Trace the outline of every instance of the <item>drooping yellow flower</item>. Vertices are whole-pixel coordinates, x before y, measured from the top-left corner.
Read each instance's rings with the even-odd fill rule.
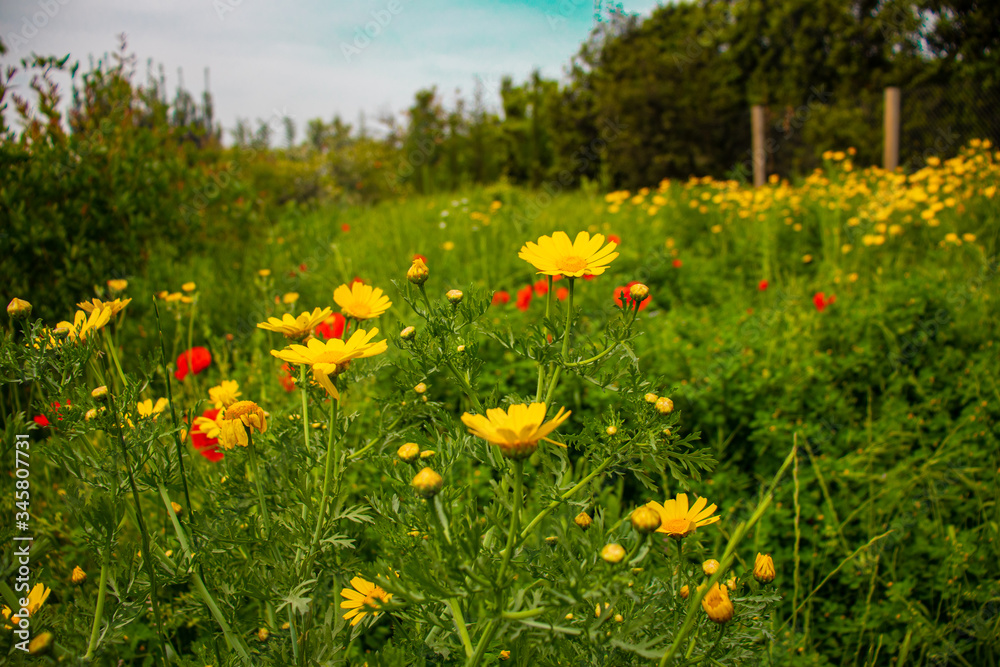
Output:
[[[678,538],[682,538],[692,533],[699,527],[709,525],[718,521],[721,517],[712,515],[718,507],[714,504],[707,507],[707,499],[703,497],[699,498],[693,506],[689,507],[686,493],[677,494],[676,499],[667,499],[662,505],[654,500],[646,504],[661,515],[661,524],[657,531]]]
[[[237,401],[241,395],[238,382],[233,380],[224,380],[219,385],[209,389],[209,396],[213,403],[215,408],[221,408],[228,407]]]
[[[253,430],[263,433],[267,430],[266,416],[263,410],[255,403],[251,401],[239,401],[224,409],[220,414],[219,426],[220,424],[219,444],[227,450],[232,449],[237,445],[247,447],[249,443],[248,431]]]
[[[137,410],[139,417],[154,417],[165,410],[168,404],[168,399],[160,397],[154,405],[152,399],[148,399],[141,401],[137,404]]]
[[[732,619],[734,611],[734,607],[729,597],[729,589],[725,586],[715,583],[708,591],[702,600],[702,605],[704,610],[712,621],[722,624],[727,622]]]
[[[562,275],[573,278],[588,275],[601,275],[618,255],[614,250],[618,246],[614,241],[604,245],[605,237],[599,233],[591,237],[587,231],[581,231],[573,242],[565,232],[559,231],[550,236],[541,236],[537,243],[527,242],[520,250],[519,257],[532,264],[542,275]]]
[[[314,378],[333,398],[339,398],[339,393],[330,378],[343,372],[351,360],[374,356],[387,351],[387,342],[383,340],[375,343],[369,341],[379,333],[377,327],[369,332],[359,329],[346,341],[335,338],[323,341],[314,338],[309,340],[306,345],[292,345],[280,351],[272,350],[271,355],[290,363],[307,364],[312,368]]]
[[[342,309],[343,314],[359,320],[363,320],[377,317],[387,311],[392,304],[380,289],[355,281],[351,286],[342,285],[336,288],[333,296],[334,300]]]
[[[92,313],[96,310],[107,308],[111,309],[111,316],[117,315],[122,310],[131,302],[131,298],[123,300],[117,297],[114,301],[103,301],[94,297],[91,301],[78,302],[77,306],[88,314]]]
[[[464,413],[462,419],[472,434],[499,446],[503,455],[514,460],[521,460],[528,457],[537,449],[538,443],[566,420],[572,413],[562,408],[551,421],[543,423],[547,409],[544,403],[511,405],[507,411],[499,408],[489,409],[486,416]]]
[[[113,314],[112,309],[107,307],[96,308],[88,315],[84,310],[78,310],[75,314],[73,322],[63,321],[58,323],[56,328],[59,329],[65,328],[68,332],[67,337],[72,340],[86,340],[89,335],[99,330],[108,324]]]
[[[346,588],[341,591],[341,595],[346,599],[341,602],[341,608],[350,610],[342,616],[346,620],[351,620],[352,627],[358,624],[366,614],[371,613],[373,618],[378,616],[381,603],[387,603],[392,599],[392,594],[385,591],[380,587],[360,577],[354,577],[350,583],[354,590]]]
[[[269,317],[266,322],[258,323],[256,327],[283,334],[286,338],[299,341],[307,337],[317,325],[326,320],[333,313],[331,308],[316,308],[311,312],[303,312],[297,318],[288,313],[283,314],[281,318]]]

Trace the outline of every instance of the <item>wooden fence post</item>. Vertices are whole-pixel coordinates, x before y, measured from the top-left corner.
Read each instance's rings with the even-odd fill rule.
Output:
[[[897,168],[899,160],[900,117],[901,99],[901,90],[897,87],[887,87],[884,92],[884,144],[883,165],[886,170],[891,172]]]
[[[765,143],[765,110],[763,105],[754,105],[751,110],[752,130],[752,148],[753,170],[753,179],[754,187],[759,187],[763,186],[766,180],[766,153],[764,145]]]

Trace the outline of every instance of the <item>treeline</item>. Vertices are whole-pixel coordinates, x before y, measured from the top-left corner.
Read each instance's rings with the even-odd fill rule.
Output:
[[[1000,139],[1000,3],[963,0],[704,0],[663,6],[646,19],[613,10],[568,65],[568,80],[560,83],[535,74],[520,84],[507,77],[495,87],[478,80],[471,99],[458,99],[449,109],[436,89],[420,90],[401,124],[392,116],[379,119],[378,140],[367,127],[353,128],[339,119],[310,121],[301,149],[335,153],[353,148],[357,158],[382,165],[358,180],[360,193],[376,198],[403,185],[421,192],[452,189],[468,183],[490,183],[503,176],[516,184],[578,183],[583,179],[598,180],[604,188],[649,186],[664,178],[706,174],[739,178],[750,176],[750,105],[766,104],[769,124],[768,171],[791,177],[817,167],[823,150],[855,147],[862,165],[881,161],[883,90],[889,85],[903,88],[903,164],[915,169],[929,153],[946,154],[972,136]],[[244,122],[233,137],[246,145],[258,138]],[[497,93],[499,107],[486,103],[489,92]],[[294,144],[294,127],[285,136],[287,145]]]

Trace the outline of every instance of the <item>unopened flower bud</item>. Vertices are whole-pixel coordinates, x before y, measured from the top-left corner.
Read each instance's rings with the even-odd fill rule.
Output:
[[[640,533],[650,533],[655,531],[661,525],[661,517],[657,511],[647,506],[642,506],[633,511],[630,518],[633,528]]]
[[[419,394],[422,394],[426,392],[427,388],[426,384],[422,382],[420,383],[419,383],[414,387],[414,391]]]
[[[31,655],[43,655],[51,649],[54,640],[52,632],[45,631],[33,638],[28,645],[28,650]]]
[[[398,448],[397,455],[401,460],[407,463],[410,463],[414,461],[419,457],[420,453],[419,445],[415,443],[406,443]]]
[[[776,574],[772,558],[769,554],[764,554],[758,553],[756,557],[753,573],[754,578],[759,582],[763,584],[771,583],[774,579]]]
[[[463,292],[454,288],[453,290],[449,290],[446,294],[446,297],[449,302],[454,305],[458,305],[462,301],[463,297]]]
[[[425,498],[432,498],[440,491],[443,486],[444,481],[440,474],[428,467],[426,467],[413,478],[411,484],[418,494]]]
[[[644,400],[649,403],[656,403],[659,397],[655,394],[650,392],[645,394]]]
[[[91,396],[96,400],[101,401],[105,401],[108,396],[108,388],[104,385],[97,387],[91,391]]]
[[[581,512],[575,517],[574,522],[577,526],[583,530],[588,530],[592,523],[592,518],[585,512]]]
[[[606,429],[606,433],[610,436],[614,436],[617,432],[618,430],[616,426],[614,425],[609,425]]]
[[[176,515],[180,515],[183,511],[182,507],[179,503],[171,501],[171,506],[173,510]]]
[[[714,559],[709,559],[704,561],[702,565],[703,572],[708,576],[715,574],[718,570],[720,566],[719,561]]]
[[[668,414],[673,411],[674,406],[673,402],[670,398],[666,397],[659,397],[656,401],[654,407],[662,414]]]
[[[71,577],[71,582],[75,585],[79,585],[85,582],[87,578],[86,572],[77,565],[72,572]]]
[[[260,642],[266,642],[271,634],[267,628],[263,627],[258,630],[257,637]]]
[[[683,599],[687,599],[689,595],[689,585],[685,585],[681,587],[680,591],[680,595]]]
[[[407,272],[407,280],[416,285],[423,285],[429,277],[429,269],[423,260],[419,258],[415,258],[411,266]]]
[[[423,459],[427,459],[432,457],[436,455],[436,452],[433,450],[425,450],[420,453],[420,458]]]
[[[645,284],[637,283],[630,287],[630,296],[634,304],[635,303],[641,303],[649,294],[649,289]]]
[[[7,314],[13,319],[25,319],[29,317],[32,311],[32,305],[28,302],[19,298],[15,297],[10,302],[7,307]]]
[[[558,542],[558,536],[549,536],[544,538],[545,543],[549,545],[550,546],[555,546]]]
[[[611,543],[603,547],[600,554],[602,559],[611,564],[616,564],[622,561],[626,554],[625,549],[620,545],[616,543]]]
[[[406,326],[400,333],[400,338],[404,340],[410,340],[414,338],[415,334],[415,327],[411,326]]]

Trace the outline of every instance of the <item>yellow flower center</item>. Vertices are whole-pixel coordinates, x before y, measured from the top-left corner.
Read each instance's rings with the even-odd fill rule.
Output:
[[[225,419],[233,420],[248,414],[252,414],[260,410],[259,406],[252,401],[239,401],[229,406],[225,411]]]
[[[694,530],[695,526],[694,524],[685,518],[673,518],[662,522],[661,529],[668,534],[672,535],[683,536]]]
[[[584,270],[587,266],[587,260],[577,255],[571,255],[561,258],[557,263],[557,265],[560,270],[568,273],[574,273]]]
[[[347,310],[346,314],[358,319],[366,319],[371,317],[371,308],[367,303],[359,302],[354,302]]]
[[[361,606],[376,610],[381,608],[380,602],[387,602],[387,595],[384,590],[377,586],[364,599]]]

